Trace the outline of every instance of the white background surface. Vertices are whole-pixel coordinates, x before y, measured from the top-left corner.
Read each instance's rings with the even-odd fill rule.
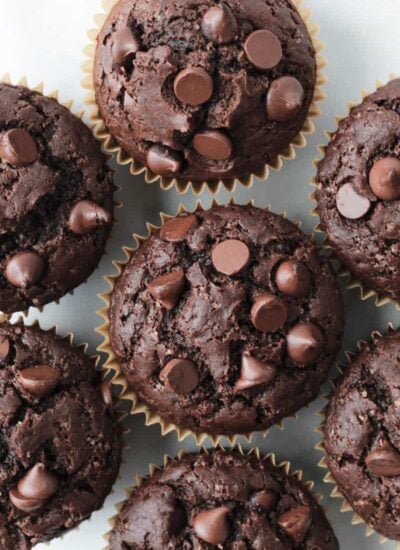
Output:
[[[323,103],[323,115],[317,120],[317,132],[310,138],[308,147],[298,153],[297,159],[286,164],[280,174],[272,173],[268,182],[256,182],[251,190],[239,189],[235,196],[239,203],[254,197],[260,206],[270,203],[276,212],[286,211],[292,220],[302,220],[305,231],[311,231],[315,220],[309,215],[308,182],[313,173],[312,161],[316,155],[316,145],[324,141],[323,130],[334,127],[334,114],[345,114],[347,100],[359,100],[361,88],[373,91],[377,78],[386,81],[390,73],[400,72],[399,22],[400,16],[400,0],[306,0],[306,5],[314,9],[313,19],[322,26],[320,36],[327,46],[325,54],[329,62],[327,69],[330,81],[327,87],[328,100]],[[44,80],[47,92],[59,88],[63,100],[74,99],[77,111],[83,108],[84,92],[80,86],[82,76],[80,65],[83,59],[82,48],[87,43],[86,30],[92,26],[92,16],[100,10],[100,0],[0,0],[0,75],[9,71],[14,81],[26,74],[31,86]],[[90,280],[57,305],[48,305],[42,314],[32,311],[30,318],[39,318],[43,328],[57,324],[61,334],[73,331],[77,340],[90,342],[90,351],[94,352],[100,340],[94,329],[101,323],[94,311],[102,305],[96,294],[107,288],[101,276],[113,272],[112,260],[121,257],[120,249],[123,244],[129,244],[132,232],[143,232],[145,221],[157,222],[159,210],[174,214],[180,200],[190,207],[195,202],[192,195],[179,196],[175,191],[162,192],[156,184],[147,185],[141,176],[133,178],[126,168],[119,168],[116,180],[122,189],[117,198],[124,201],[124,209],[117,211],[118,222],[108,246],[108,254]],[[324,472],[316,466],[322,455],[312,448],[319,438],[312,430],[320,423],[316,413],[324,402],[319,399],[293,419],[285,421],[285,430],[271,429],[268,439],[258,436],[253,440],[264,451],[276,451],[278,458],[290,460],[294,468],[304,470],[305,478],[316,482],[316,490],[324,494],[323,503],[344,550],[395,549],[392,542],[380,547],[378,537],[365,538],[363,526],[351,526],[351,513],[339,513],[339,501],[328,496],[331,488],[322,482]],[[145,428],[142,415],[130,419],[131,434],[128,438],[132,448],[125,453],[125,463],[114,492],[107,500],[103,509],[95,514],[78,529],[51,543],[51,550],[83,549],[98,550],[104,546],[102,535],[108,530],[107,519],[114,514],[114,504],[123,498],[123,488],[132,485],[135,474],[147,472],[148,462],[161,463],[164,452],[175,455],[180,448],[194,449],[193,441],[178,443],[175,436],[161,437],[158,427]],[[400,315],[391,304],[378,310],[371,301],[360,303],[358,290],[344,291],[347,317],[345,349],[354,349],[358,339],[367,337],[373,329],[385,330],[388,320],[398,326]],[[219,195],[219,200],[226,202],[230,195],[224,192]],[[212,198],[207,194],[203,199],[207,206]]]

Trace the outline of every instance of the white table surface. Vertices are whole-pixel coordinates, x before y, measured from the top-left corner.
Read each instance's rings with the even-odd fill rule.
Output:
[[[325,52],[328,62],[328,98],[323,104],[323,113],[317,122],[317,131],[309,140],[309,147],[299,152],[296,160],[287,163],[279,174],[273,172],[268,182],[256,182],[251,190],[238,189],[235,196],[239,203],[254,197],[259,206],[270,203],[276,212],[286,211],[292,220],[302,220],[305,231],[311,231],[315,220],[309,215],[308,182],[312,175],[317,143],[324,141],[324,130],[334,128],[334,115],[346,113],[347,100],[359,100],[362,87],[373,91],[377,79],[386,81],[391,73],[400,71],[399,27],[400,0],[306,0],[305,4],[314,10],[314,20],[322,26],[320,36],[327,46]],[[86,30],[92,27],[92,16],[100,10],[100,0],[0,0],[0,75],[9,72],[15,81],[25,74],[32,86],[44,80],[47,91],[58,88],[63,100],[73,99],[77,110],[83,108],[84,92],[80,85],[82,74],[80,66],[83,59],[82,48],[87,43]],[[189,194],[182,196],[173,191],[162,192],[157,184],[147,185],[142,176],[132,177],[126,168],[119,168],[116,180],[122,189],[117,198],[124,202],[124,208],[117,212],[119,222],[107,247],[108,253],[89,281],[56,305],[48,305],[42,314],[32,310],[30,319],[38,318],[43,327],[58,326],[60,333],[74,332],[77,340],[90,342],[90,351],[94,352],[100,340],[94,329],[101,323],[94,311],[102,305],[96,294],[107,288],[102,276],[113,271],[112,260],[121,257],[121,245],[130,243],[131,233],[144,231],[144,221],[158,222],[158,211],[174,212],[181,201],[191,208],[195,198]],[[330,486],[323,483],[324,472],[317,465],[322,455],[313,448],[319,438],[313,430],[320,423],[316,413],[324,404],[321,398],[299,413],[298,418],[285,421],[285,430],[272,429],[268,438],[257,436],[253,441],[264,451],[274,451],[279,458],[290,460],[294,468],[302,469],[306,479],[315,481],[317,491],[324,494],[323,503],[344,550],[394,549],[395,545],[389,542],[380,547],[377,535],[366,539],[364,526],[351,526],[351,513],[339,513],[339,501],[330,497]],[[133,443],[126,453],[121,476],[103,508],[78,528],[50,544],[51,550],[68,550],[75,548],[98,550],[104,546],[102,535],[108,530],[107,519],[114,514],[114,504],[123,498],[123,489],[132,484],[135,474],[147,472],[148,462],[162,463],[163,453],[176,454],[180,448],[195,449],[193,441],[178,442],[175,436],[161,437],[159,427],[145,427],[142,415],[130,419],[131,434],[128,439]],[[390,320],[398,327],[400,315],[391,304],[377,310],[372,300],[361,303],[358,290],[344,291],[347,319],[344,349],[354,349],[358,339],[367,337],[373,329],[384,330]],[[231,195],[222,191],[217,198],[225,203]],[[211,204],[211,196],[207,193],[203,198],[205,205]]]

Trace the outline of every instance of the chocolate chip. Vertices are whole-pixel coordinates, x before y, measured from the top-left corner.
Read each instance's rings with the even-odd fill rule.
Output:
[[[136,52],[140,50],[140,44],[137,38],[133,34],[129,27],[123,27],[114,34],[114,42],[111,49],[113,61],[117,63],[121,64],[125,62],[129,57],[134,56]]]
[[[22,496],[19,492],[17,488],[13,487],[9,492],[9,496],[10,500],[14,506],[25,513],[29,513],[37,510],[41,508],[45,501],[42,499],[27,498]]]
[[[179,269],[169,273],[162,275],[151,281],[148,285],[148,289],[152,297],[159,302],[169,311],[173,309],[177,304],[185,286],[185,275],[183,269]]]
[[[9,282],[13,285],[20,288],[28,288],[39,282],[43,277],[46,268],[44,260],[35,252],[31,251],[27,251],[16,254],[9,259],[6,266],[5,274]]]
[[[189,215],[173,218],[169,220],[162,226],[160,230],[160,234],[161,238],[169,242],[179,242],[183,240],[191,229],[198,227],[198,220],[196,216],[192,214]]]
[[[10,351],[10,343],[7,337],[2,337],[0,341],[0,362],[4,362],[7,358]]]
[[[103,381],[100,387],[100,390],[103,401],[105,405],[112,408],[113,404],[113,396],[110,381],[106,380],[104,381]]]
[[[193,518],[193,527],[196,534],[200,539],[210,544],[217,545],[223,544],[229,536],[230,528],[228,518],[230,511],[229,507],[222,506],[217,508],[206,510],[199,513]]]
[[[10,499],[15,506],[23,511],[28,512],[40,508],[45,502],[49,498],[57,492],[59,484],[58,479],[50,472],[46,469],[44,463],[38,463],[26,473],[24,477],[18,482],[17,487],[11,490],[9,494]]]
[[[56,369],[46,365],[37,365],[39,366],[29,367],[18,372],[17,377],[19,382],[27,392],[36,397],[41,398],[49,394],[58,384],[61,378],[60,374]]]
[[[248,246],[244,243],[236,239],[230,239],[221,242],[215,245],[212,251],[212,262],[216,270],[229,276],[237,274],[248,264],[250,257],[250,252]]]
[[[157,175],[166,176],[174,176],[180,171],[182,163],[181,154],[167,147],[156,144],[154,144],[148,150],[146,158],[146,163],[149,169]]]
[[[297,363],[301,365],[306,365],[315,361],[320,355],[323,349],[323,336],[321,331],[317,326],[312,323],[306,322],[300,322],[292,327],[287,334],[286,338],[287,350],[288,355]]]
[[[27,131],[20,129],[11,129],[0,136],[0,158],[13,166],[21,166],[32,163],[37,160],[38,154],[36,143]]]
[[[357,193],[351,183],[346,183],[338,191],[336,199],[337,208],[341,215],[349,219],[358,219],[364,216],[369,211],[371,204],[369,199]]]
[[[283,76],[273,81],[267,94],[266,103],[267,114],[273,121],[284,122],[291,120],[296,117],[303,105],[305,96],[303,86],[296,78],[289,76]]]
[[[369,174],[369,183],[372,190],[377,197],[383,200],[392,201],[400,198],[400,160],[394,157],[385,157],[387,158],[382,158],[375,162]]]
[[[223,3],[219,5],[211,7],[203,16],[202,31],[205,37],[217,44],[225,44],[233,41],[237,33],[238,29],[237,21],[231,10],[226,4]]]
[[[370,471],[376,476],[391,477],[400,476],[400,453],[391,445],[389,441],[385,441],[380,447],[370,451],[366,458],[366,464]]]
[[[195,365],[189,359],[174,358],[168,362],[160,372],[160,378],[168,388],[178,394],[184,395],[188,394],[197,387],[199,380],[199,376]]]
[[[277,297],[267,293],[263,293],[257,298],[251,309],[251,320],[254,326],[261,332],[272,332],[279,329],[280,327],[284,325],[287,320],[287,309],[285,303]]]
[[[264,490],[266,491],[261,491],[256,493],[251,499],[251,503],[257,507],[261,508],[263,511],[268,512],[275,508],[278,500],[278,496],[275,492],[268,490]]]
[[[76,234],[81,235],[91,232],[107,224],[110,224],[112,220],[112,215],[95,202],[87,200],[83,200],[74,205],[70,213],[69,220],[69,226],[72,232]]]
[[[274,365],[265,363],[252,356],[248,352],[244,352],[242,356],[241,369],[240,377],[235,384],[236,391],[241,391],[269,382],[274,379],[277,373],[277,369]]]
[[[174,83],[174,92],[178,99],[184,103],[193,106],[197,106],[206,102],[211,98],[213,91],[213,81],[210,75],[203,69],[196,67],[188,67],[179,73],[176,77]]]
[[[248,59],[253,65],[259,69],[270,69],[276,66],[280,61],[282,57],[282,48],[279,39],[271,32],[267,30],[257,30],[250,34],[246,40],[244,46],[245,53]]]
[[[296,545],[303,542],[308,530],[311,526],[312,518],[311,510],[306,506],[301,505],[281,514],[278,518],[278,526],[289,535]]]
[[[288,260],[281,263],[276,272],[275,277],[275,282],[280,291],[285,294],[292,297],[301,298],[308,295],[311,287],[311,275],[309,270],[303,263],[293,260]]]
[[[233,147],[232,142],[226,134],[220,131],[205,130],[207,131],[200,132],[195,135],[193,139],[193,146],[197,153],[207,159],[212,160],[220,161],[228,159],[232,155]]]

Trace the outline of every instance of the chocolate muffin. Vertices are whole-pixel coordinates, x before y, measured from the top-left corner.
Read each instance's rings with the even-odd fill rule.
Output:
[[[261,172],[266,164],[272,164],[302,129],[313,97],[316,78],[315,52],[305,24],[290,0],[227,0],[223,3],[212,0],[165,2],[158,0],[120,0],[111,12],[98,37],[94,69],[94,83],[98,107],[109,131],[128,155],[148,167],[153,174],[194,182],[230,180]]]
[[[26,309],[30,306],[41,306],[61,297],[86,280],[100,261],[112,223],[113,201],[113,185],[111,172],[106,165],[106,159],[88,128],[57,101],[23,87],[0,83],[0,311],[9,313]]]
[[[379,533],[391,539],[400,540],[400,441],[399,424],[400,378],[398,357],[400,352],[400,332],[395,332],[364,346],[358,355],[354,358],[337,385],[329,404],[324,431],[324,445],[327,455],[328,466],[340,490],[356,512]]]
[[[322,227],[327,234],[329,242],[339,258],[349,270],[366,288],[398,301],[400,297],[400,246],[398,241],[400,218],[400,79],[392,81],[364,99],[361,105],[351,109],[349,116],[340,122],[338,130],[333,136],[318,167],[316,199]]]
[[[221,206],[171,219],[146,241],[125,266],[112,292],[109,315],[111,344],[121,364],[123,372],[140,399],[165,420],[197,432],[232,434],[264,429],[295,412],[318,395],[320,385],[325,381],[340,345],[343,325],[342,299],[334,274],[327,260],[320,257],[312,240],[291,222],[268,211],[250,206]]]
[[[221,548],[235,550],[281,550],[299,548],[334,550],[339,548],[337,540],[321,508],[303,484],[296,479],[287,475],[283,468],[275,467],[269,458],[259,459],[254,453],[244,456],[234,449],[230,454],[219,450],[209,454],[203,450],[197,455],[186,455],[181,459],[167,463],[164,469],[158,470],[137,489],[125,503],[117,518],[109,538],[109,550],[122,550],[127,548],[161,550],[171,550]]]
[[[31,327],[0,325],[0,416],[1,422],[0,459],[0,549],[27,550],[36,544],[53,538],[78,524],[101,507],[117,476],[121,458],[120,430],[114,418],[110,386],[106,383],[101,384],[101,378],[92,360],[87,357],[81,349],[73,348],[68,341],[59,339],[52,333]]]

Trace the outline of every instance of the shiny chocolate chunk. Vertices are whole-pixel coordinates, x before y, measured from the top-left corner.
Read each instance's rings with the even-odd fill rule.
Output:
[[[76,234],[81,235],[94,231],[98,228],[111,223],[112,219],[111,214],[95,202],[88,200],[83,200],[74,205],[70,213],[69,220],[69,226],[72,232]]]
[[[146,158],[146,163],[149,169],[157,175],[164,176],[169,176],[171,177],[175,175],[181,170],[182,160],[180,153],[162,145],[154,144],[148,150]]]
[[[285,512],[278,517],[278,524],[281,529],[287,533],[296,545],[301,544],[304,540],[307,533],[311,525],[312,519],[312,514],[310,509],[306,506],[299,505],[299,506]]]
[[[256,329],[262,332],[272,332],[277,330],[285,324],[287,320],[287,309],[285,303],[280,299],[272,294],[264,293],[257,298],[251,309],[251,320]]]
[[[307,267],[302,263],[295,260],[288,260],[281,263],[278,268],[275,275],[275,283],[281,292],[291,297],[300,298],[307,296],[311,288],[311,274]]]
[[[283,55],[281,43],[275,34],[267,30],[256,30],[249,35],[244,44],[244,50],[248,60],[256,67],[261,70],[270,69],[278,65]]]
[[[42,507],[45,501],[39,498],[28,498],[21,495],[16,487],[13,487],[9,492],[9,498],[11,502],[15,507],[23,512],[28,513],[38,510]]]
[[[242,356],[241,369],[240,377],[235,384],[235,388],[237,391],[241,391],[269,382],[274,379],[277,373],[277,369],[275,365],[265,363],[252,356],[248,352],[244,352]]]
[[[236,239],[230,239],[221,242],[214,246],[212,253],[212,262],[216,270],[226,275],[231,276],[240,272],[248,263],[250,259],[250,252],[248,246],[244,243]]]
[[[114,34],[114,40],[111,51],[114,62],[120,64],[124,63],[128,58],[134,56],[136,52],[140,50],[140,44],[139,40],[135,37],[130,28],[125,26],[120,29]]]
[[[297,363],[301,365],[306,365],[314,362],[320,355],[323,349],[324,338],[321,331],[315,324],[308,322],[300,322],[292,327],[286,335],[287,352],[290,358]]]
[[[221,545],[228,539],[230,528],[228,516],[229,516],[230,511],[229,507],[224,506],[216,508],[202,511],[193,518],[193,527],[197,537],[206,542],[213,545]]]
[[[363,217],[369,210],[371,206],[370,200],[356,192],[352,184],[350,183],[345,183],[339,190],[337,194],[336,201],[337,209],[341,215],[348,219],[358,219]]]
[[[181,295],[184,289],[186,279],[183,269],[179,269],[163,275],[162,275],[151,281],[148,285],[148,289],[152,297],[159,302],[169,311],[173,309],[178,302]]]
[[[238,31],[238,26],[237,21],[230,8],[226,4],[222,3],[221,4],[210,8],[203,16],[202,31],[205,37],[217,44],[226,44],[233,41]]]
[[[189,394],[192,390],[196,388],[199,382],[199,377],[197,369],[193,362],[187,359],[175,358],[167,363],[160,372],[160,378],[170,390],[178,394],[183,395]]]
[[[368,453],[365,461],[368,468],[375,476],[392,477],[400,476],[400,453],[393,447],[389,441],[385,441],[381,446],[373,450]]]
[[[302,108],[305,96],[304,90],[302,85],[296,78],[289,76],[283,76],[273,81],[267,94],[266,103],[267,114],[272,120],[280,122],[285,122],[294,119]]]
[[[161,227],[160,232],[160,236],[165,240],[171,242],[179,242],[183,240],[192,228],[196,228],[198,225],[198,220],[196,216],[192,214],[189,215],[173,218],[169,220]]]
[[[36,143],[27,131],[20,129],[12,129],[0,135],[0,159],[16,167],[30,164],[36,161],[38,157],[38,151]]]
[[[263,511],[268,512],[275,508],[278,500],[278,495],[274,492],[269,490],[266,490],[255,493],[251,499],[251,503],[255,506],[262,509]]]
[[[196,67],[188,67],[179,73],[176,77],[174,83],[174,92],[178,99],[184,103],[193,106],[197,106],[205,103],[211,98],[213,91],[213,81],[210,75],[203,69]]]
[[[30,469],[18,483],[16,487],[9,492],[10,499],[15,506],[23,511],[28,512],[40,508],[45,502],[49,498],[57,492],[59,486],[59,482],[55,475],[48,471],[43,463],[37,463],[34,467]]]
[[[193,146],[197,153],[209,160],[221,161],[227,159],[232,155],[233,147],[232,143],[228,136],[224,132],[211,130],[206,130],[196,134],[193,139]]]
[[[9,282],[13,285],[20,288],[28,288],[38,283],[43,278],[46,267],[44,260],[35,252],[31,251],[25,251],[27,252],[22,252],[15,255],[10,258],[6,266],[5,274]]]
[[[380,199],[388,201],[396,200],[400,198],[400,160],[394,157],[384,157],[375,162],[371,169],[369,176],[369,184],[374,194]]]
[[[38,398],[42,398],[50,393],[59,383],[61,376],[59,372],[54,368],[47,365],[37,365],[39,366],[29,367],[18,372],[17,377],[18,381],[27,392],[33,396]]]

